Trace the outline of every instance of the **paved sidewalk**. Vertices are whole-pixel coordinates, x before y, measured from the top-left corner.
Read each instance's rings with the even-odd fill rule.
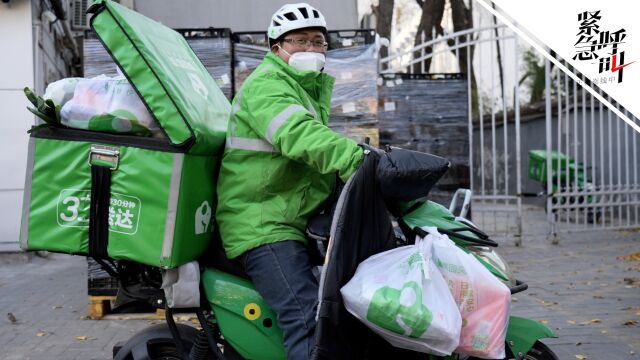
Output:
[[[591,360],[617,360],[640,359],[640,261],[625,261],[616,258],[640,251],[640,232],[595,232],[564,236],[558,245],[552,245],[541,239],[524,237],[522,247],[515,247],[512,241],[501,241],[500,253],[511,263],[518,277],[529,284],[529,291],[515,295],[512,314],[546,322],[560,337],[545,341],[564,360],[586,359]],[[84,258],[55,254],[48,258],[32,257],[28,263],[23,260],[11,263],[0,255],[0,358],[4,360],[32,359],[63,360],[111,359],[111,347],[118,341],[126,339],[139,330],[155,322],[136,320],[84,320],[87,311],[86,262]],[[6,313],[12,313],[18,321],[11,323]]]
[[[600,232],[565,234],[560,239],[559,245],[552,245],[539,238],[524,238],[522,247],[514,247],[512,240],[499,246],[499,252],[508,260],[517,277],[529,284],[529,290],[513,296],[512,314],[538,320],[544,323],[556,332],[558,338],[543,341],[555,351],[561,360],[587,359],[592,360],[615,360],[640,359],[640,261],[630,261],[617,258],[640,252],[640,232]]]
[[[0,359],[7,360],[69,360],[110,359],[112,346],[118,341],[125,339],[153,322],[136,320],[118,321],[87,320],[87,265],[84,257],[52,254],[47,259],[35,256],[27,263],[21,261],[17,263],[9,261],[6,255],[0,255]],[[8,312],[14,315],[16,322],[12,323],[8,316]]]

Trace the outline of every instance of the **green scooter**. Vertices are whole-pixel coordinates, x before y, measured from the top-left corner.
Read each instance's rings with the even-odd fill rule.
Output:
[[[275,314],[263,300],[239,265],[226,259],[220,241],[216,239],[212,250],[203,258],[200,285],[202,298],[199,308],[188,310],[195,312],[199,320],[200,330],[186,324],[176,324],[173,317],[173,309],[166,307],[166,323],[152,326],[139,332],[123,344],[117,344],[113,350],[115,360],[162,359],[223,359],[236,360],[240,359],[273,360],[286,358],[282,338],[282,333],[278,326]],[[454,196],[450,209],[430,201],[403,202],[391,209],[383,209],[385,217],[388,210],[393,216],[397,247],[412,243],[417,235],[424,236],[423,226],[437,227],[440,233],[446,234],[464,251],[471,254],[493,274],[510,288],[512,294],[526,290],[528,284],[515,280],[507,264],[494,249],[498,244],[492,240],[465,217],[469,209],[472,195],[470,190],[459,190]],[[358,191],[358,179],[370,176],[361,169],[343,187],[334,211],[322,221],[311,221],[307,232],[311,244],[319,244],[319,250],[324,257],[324,265],[320,282],[320,298],[323,303],[323,293],[328,291],[325,285],[331,276],[331,270],[340,265],[340,256],[336,252],[342,242],[352,241],[342,237],[339,229],[347,219],[355,214],[352,203],[346,200],[350,193]],[[551,349],[542,343],[540,339],[556,337],[552,330],[537,321],[515,316],[510,316],[506,338],[506,359],[551,360],[558,359]],[[470,360],[475,358],[455,353],[446,357],[415,353],[408,355],[405,350],[397,350],[402,351],[389,356],[399,359],[423,359]],[[316,342],[328,333],[316,328]],[[363,358],[369,359],[388,358],[388,356],[370,354]],[[338,358],[326,355],[314,357],[320,359]],[[376,344],[387,343],[379,337]],[[324,308],[319,310],[319,317],[323,316]],[[459,208],[458,216],[454,216],[455,208]]]

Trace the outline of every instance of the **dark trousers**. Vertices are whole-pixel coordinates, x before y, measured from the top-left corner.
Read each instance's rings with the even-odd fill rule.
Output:
[[[289,360],[301,360],[309,358],[314,345],[314,335],[316,324],[315,318],[318,300],[318,283],[312,272],[312,268],[306,246],[299,241],[289,240],[263,245],[246,252],[240,258],[246,272],[250,277],[257,290],[267,303],[276,312],[278,324],[283,331],[285,351]]]

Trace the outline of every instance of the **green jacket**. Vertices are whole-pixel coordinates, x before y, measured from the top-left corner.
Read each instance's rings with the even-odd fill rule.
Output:
[[[304,231],[309,217],[316,212],[334,188],[336,172],[345,181],[355,172],[363,157],[363,151],[355,142],[334,132],[327,127],[334,78],[324,73],[295,70],[270,51],[262,63],[248,78],[233,100],[225,149],[217,186],[218,199],[216,216],[227,257],[234,258],[251,249],[264,244],[287,240],[305,241]]]

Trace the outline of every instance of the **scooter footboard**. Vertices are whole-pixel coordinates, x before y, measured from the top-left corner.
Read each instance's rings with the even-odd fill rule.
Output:
[[[518,359],[523,358],[537,341],[544,338],[557,338],[557,335],[548,327],[534,320],[515,316],[510,316],[506,337],[506,342],[507,346],[511,351],[514,356]]]

